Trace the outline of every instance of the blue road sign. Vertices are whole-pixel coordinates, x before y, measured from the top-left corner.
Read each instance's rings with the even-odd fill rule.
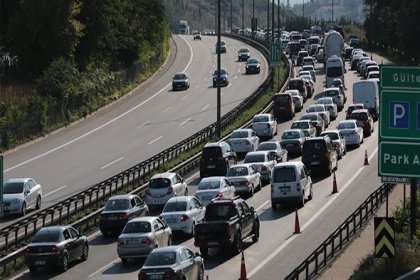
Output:
[[[397,101],[391,101],[389,104],[390,108],[389,109],[390,114],[389,115],[389,124],[390,128],[395,129],[409,129],[410,108],[410,104],[409,102]]]

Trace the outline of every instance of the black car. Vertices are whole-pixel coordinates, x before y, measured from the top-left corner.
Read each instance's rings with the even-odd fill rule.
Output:
[[[329,136],[323,136],[321,137],[316,137],[308,139],[304,142],[302,149],[302,161],[307,168],[311,170],[312,174],[316,175],[315,171],[323,171],[329,176],[332,172],[338,168],[338,163],[336,150],[332,141]]]
[[[187,246],[168,246],[154,249],[148,256],[138,274],[138,280],[164,279],[183,280],[181,279],[204,280],[204,261],[199,253],[193,253]]]
[[[71,226],[51,226],[41,228],[34,236],[31,242],[27,247],[24,253],[25,258],[25,262],[31,273],[35,273],[37,269],[42,267],[49,268],[53,266],[59,267],[62,271],[66,271],[70,262],[80,258],[82,260],[87,260],[89,251],[88,239]]]
[[[241,48],[240,50],[239,48],[238,55],[238,61],[247,61],[250,57],[250,50],[247,48]]]
[[[215,143],[207,143],[202,151],[200,162],[200,177],[202,178],[206,177],[210,175],[219,176],[225,176],[229,167],[237,162],[237,156],[231,147],[227,142],[222,141]]]
[[[221,68],[220,71],[220,82],[219,80],[220,86],[228,86],[229,84],[228,72],[227,71],[225,68]],[[213,72],[213,87],[217,87],[218,81],[218,70],[215,70],[214,74]]]
[[[259,74],[260,72],[260,63],[257,58],[249,58],[246,63],[245,66],[246,70],[246,74],[256,73]]]
[[[220,49],[217,43],[216,44],[216,53],[226,53],[227,49],[226,47],[226,43],[224,41],[220,41]]]
[[[189,78],[187,74],[184,72],[179,72],[174,75],[172,82],[172,90],[175,91],[179,89],[183,89],[185,90],[189,88],[190,86]]]
[[[127,194],[125,195],[117,195],[110,198],[107,202],[100,216],[99,225],[100,231],[105,235],[112,233],[120,234],[128,221],[134,218],[148,215],[149,211],[149,208],[139,196],[131,194]]]

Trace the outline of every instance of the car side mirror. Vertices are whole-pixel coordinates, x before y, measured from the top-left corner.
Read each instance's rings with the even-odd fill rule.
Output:
[[[195,252],[195,257],[200,257],[201,256],[199,252]]]
[[[250,207],[251,214],[252,213],[256,212],[255,211],[254,207]]]

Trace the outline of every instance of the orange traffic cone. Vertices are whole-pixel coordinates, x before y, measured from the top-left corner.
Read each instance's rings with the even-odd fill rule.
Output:
[[[369,165],[368,158],[367,150],[365,150],[365,156],[364,161],[364,165]]]
[[[298,234],[301,233],[300,228],[298,214],[297,208],[296,207],[295,214],[295,229],[294,234]]]
[[[333,187],[332,194],[338,193],[338,190],[337,185],[335,171],[333,174]]]
[[[245,262],[243,249],[241,252],[242,256],[241,257],[241,267],[240,276],[239,280],[246,280],[248,279],[247,276]]]

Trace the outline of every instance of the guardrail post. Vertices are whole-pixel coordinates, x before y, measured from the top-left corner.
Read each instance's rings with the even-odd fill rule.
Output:
[[[28,235],[27,237],[28,229],[28,224],[26,224],[25,227],[25,231],[24,238],[26,244],[28,241]]]
[[[353,218],[353,235],[357,234],[356,233],[356,215],[354,214],[352,218]]]
[[[45,224],[46,216],[45,214],[42,218],[42,227],[45,227]]]
[[[370,206],[371,204],[370,214],[373,215],[373,197],[370,197]]]
[[[55,211],[52,211],[50,212],[51,216],[51,223],[53,226],[54,222],[54,217]]]
[[[67,206],[67,217],[66,217],[68,222],[70,215],[69,211],[70,213],[69,209],[70,211],[70,204],[65,205]]]
[[[305,267],[306,279],[309,279],[309,264],[307,259],[305,262]]]
[[[347,218],[346,223],[346,241],[349,242],[349,236],[350,235],[349,228],[349,221]]]
[[[323,248],[323,252],[324,256],[323,265],[325,267],[327,263],[327,253],[326,248],[326,244],[324,241]]]
[[[339,231],[340,239],[340,250],[341,250],[343,246],[342,247],[343,242],[342,229],[341,227]]]
[[[335,247],[334,236],[332,236],[331,240],[332,250],[331,254],[331,258],[335,257],[334,256]]]
[[[14,245],[16,249],[18,246],[18,228],[16,228],[15,231],[15,245]]]
[[[318,259],[319,253],[318,255],[318,250],[316,250],[315,253],[315,275],[319,274],[318,273]]]
[[[63,208],[61,207],[59,210],[59,223],[62,224],[63,223],[62,220],[62,212]]]
[[[5,233],[5,251],[7,252],[9,248],[9,244],[8,240],[9,238],[9,233]]]

